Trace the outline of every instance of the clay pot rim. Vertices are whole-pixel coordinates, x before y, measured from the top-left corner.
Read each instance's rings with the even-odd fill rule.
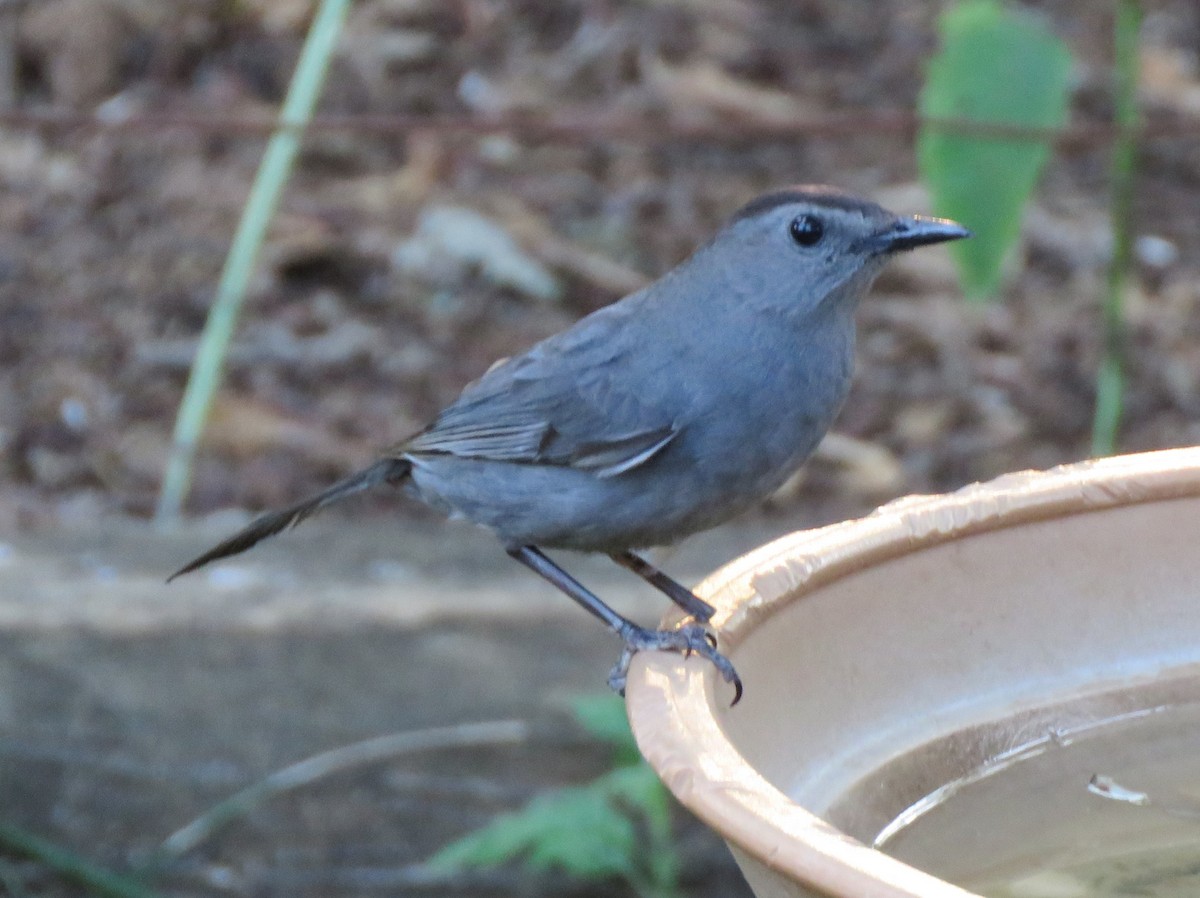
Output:
[[[733,652],[751,631],[783,607],[844,576],[883,561],[971,535],[1053,518],[1200,494],[1200,447],[1112,457],[1040,471],[1010,474],[945,495],[907,497],[886,505],[867,517],[782,537],[730,563],[700,584],[695,591],[718,609],[713,621],[724,648]],[[978,898],[972,894],[861,844],[791,801],[750,766],[724,734],[721,723],[731,692],[707,662],[661,653],[642,653],[634,657],[627,683],[627,711],[640,751],[679,801],[730,843],[760,863],[822,894],[881,898]]]

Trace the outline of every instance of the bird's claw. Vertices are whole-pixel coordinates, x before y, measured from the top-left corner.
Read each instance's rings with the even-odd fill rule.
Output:
[[[655,630],[632,626],[622,634],[625,644],[620,658],[610,673],[608,679],[609,687],[624,696],[628,668],[634,654],[643,650],[655,650],[677,652],[689,657],[694,653],[710,661],[716,668],[724,680],[734,686],[735,693],[731,706],[736,705],[743,694],[742,682],[731,662],[717,650],[717,637],[700,624],[690,623],[677,629]]]

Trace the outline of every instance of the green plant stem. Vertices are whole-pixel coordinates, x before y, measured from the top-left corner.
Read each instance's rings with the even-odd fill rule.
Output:
[[[281,112],[279,127],[270,138],[243,212],[217,288],[215,299],[204,329],[178,414],[156,513],[159,523],[178,517],[189,488],[196,447],[218,385],[227,350],[255,263],[283,188],[291,172],[305,125],[310,121],[351,0],[322,0],[309,30]]]
[[[642,887],[644,892],[665,898],[677,898],[682,894],[679,885],[682,863],[672,830],[671,817],[671,799],[666,787],[656,778],[658,777],[643,760],[638,766],[651,782],[641,792],[647,829],[647,857],[649,869],[648,883]]]
[[[1140,0],[1117,0],[1116,18],[1114,27],[1116,92],[1115,112],[1119,135],[1114,146],[1112,168],[1111,232],[1113,246],[1103,310],[1104,354],[1097,380],[1097,394],[1092,434],[1092,456],[1110,455],[1115,451],[1123,404],[1126,335],[1124,301],[1132,255],[1132,212],[1137,156],[1137,110],[1136,101],[1138,66],[1137,45],[1141,19]]]
[[[147,888],[133,878],[114,873],[59,845],[7,823],[0,823],[0,849],[38,861],[65,879],[85,888],[88,892],[108,898],[157,898],[157,893]]]

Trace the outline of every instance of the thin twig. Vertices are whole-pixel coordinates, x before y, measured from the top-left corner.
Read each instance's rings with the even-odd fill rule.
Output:
[[[194,848],[221,828],[271,797],[303,786],[340,771],[422,751],[484,745],[515,744],[529,740],[530,728],[526,722],[517,720],[501,720],[410,731],[373,738],[320,753],[281,769],[224,800],[169,836],[159,847],[148,865],[152,867],[174,859]]]

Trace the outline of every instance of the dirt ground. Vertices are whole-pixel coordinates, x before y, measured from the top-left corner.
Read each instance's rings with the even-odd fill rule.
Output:
[[[276,795],[183,853],[152,882],[163,895],[625,895],[628,889],[611,885],[591,886],[508,870],[437,876],[421,865],[441,846],[552,787],[583,783],[608,770],[610,752],[573,725],[567,709],[572,698],[598,694],[620,646],[555,591],[508,563],[488,536],[463,527],[440,533],[402,521],[383,527],[320,521],[260,554],[165,588],[161,576],[197,545],[222,531],[219,520],[165,534],[133,521],[15,538],[0,545],[0,822],[20,825],[119,870],[141,864],[163,840],[237,791],[310,756],[384,736],[453,728],[441,748],[397,750]],[[686,895],[748,895],[720,839],[680,813],[678,832]],[[626,613],[651,622],[661,605],[612,565],[586,561],[571,568]],[[717,553],[735,554],[768,538],[762,528],[743,527],[696,539],[671,559],[673,568],[692,579],[704,573]],[[3,859],[4,883],[21,882],[27,895],[81,895],[34,862]]]
[[[800,180],[837,183],[903,211],[927,211],[909,134],[872,132],[766,139],[762,128],[832,112],[850,117],[913,110],[943,3],[894,0],[568,0],[362,0],[354,5],[320,108],[323,115],[418,116],[435,123],[396,132],[328,128],[310,136],[271,230],[199,459],[188,511],[202,523],[163,535],[148,526],[185,377],[264,141],[234,123],[277,111],[312,10],[307,0],[41,0],[0,6],[0,339],[0,817],[120,866],[236,787],[311,752],[384,732],[513,716],[536,720],[539,734],[528,746],[455,751],[334,781],[274,805],[167,883],[170,894],[339,895],[446,891],[399,874],[446,839],[545,786],[604,768],[558,725],[561,695],[599,689],[614,648],[604,634],[504,562],[495,547],[406,503],[365,500],[224,575],[161,590],[161,576],[244,511],[289,501],[369,459],[373,451],[412,432],[489,365],[668,269],[756,192]],[[1073,461],[1087,456],[1108,242],[1107,145],[1083,142],[1059,149],[1045,172],[998,302],[979,308],[961,301],[948,255],[930,251],[895,264],[860,311],[859,369],[834,442],[771,504],[671,560],[693,577],[771,534],[863,513],[900,493],[947,490],[1016,469]],[[1196,444],[1200,425],[1200,142],[1194,132],[1144,144],[1135,203],[1138,269],[1131,287],[1129,380],[1122,450]],[[1154,123],[1186,123],[1200,118],[1200,8],[1188,0],[1145,2],[1141,109]],[[1112,94],[1109,4],[1029,2],[1074,52],[1073,120],[1107,121]],[[697,826],[685,824],[689,895],[730,895],[741,887],[723,849]],[[445,245],[445,222],[467,209],[475,234],[504,264],[462,258]],[[523,894],[563,887],[500,877],[456,884],[462,895]],[[658,609],[611,571],[584,567],[645,617]],[[534,134],[536,122],[624,122],[618,133]],[[95,113],[104,126],[37,126],[20,117],[49,112]],[[512,127],[479,135],[435,121],[503,116]],[[29,894],[67,894],[56,881],[23,864]]]

